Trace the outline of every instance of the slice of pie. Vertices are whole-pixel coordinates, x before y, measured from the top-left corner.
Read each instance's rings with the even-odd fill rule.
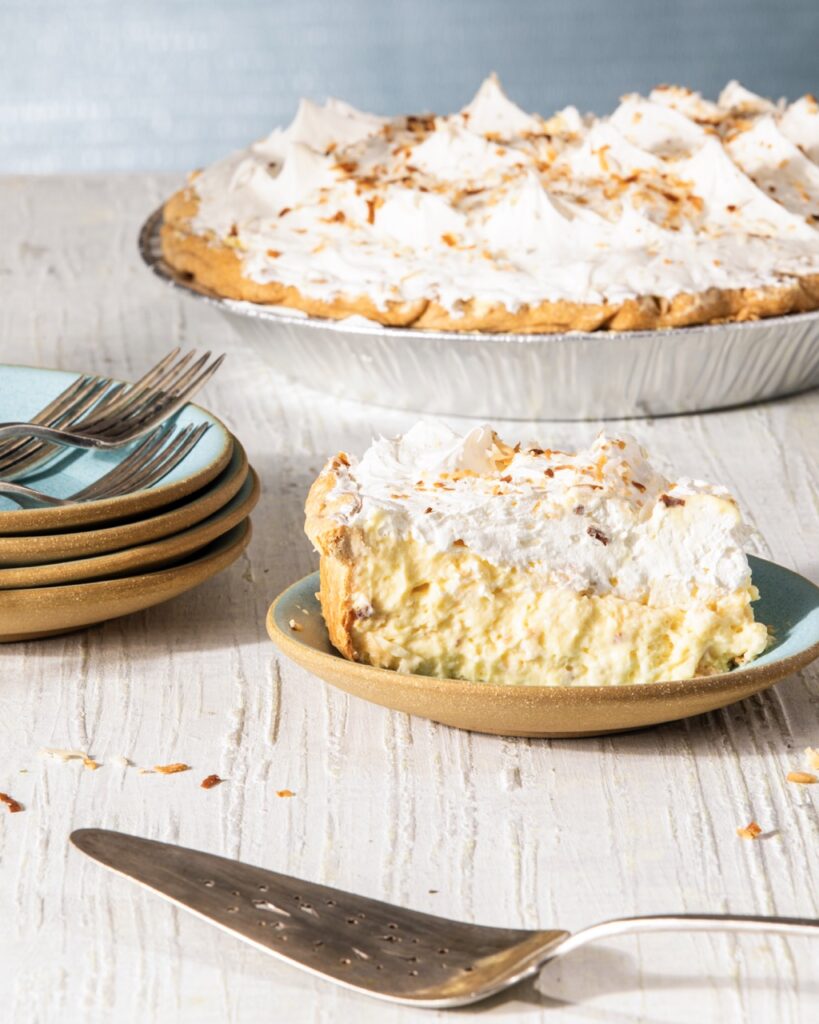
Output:
[[[751,604],[757,596],[743,548],[750,532],[726,489],[686,478],[672,481],[653,468],[639,444],[627,435],[599,436],[588,449],[573,453],[532,445],[507,445],[488,427],[477,428],[462,437],[439,423],[421,422],[401,438],[376,440],[360,460],[342,453],[330,460],[312,487],[306,505],[306,532],[321,555],[321,605],[332,643],[346,658],[402,672],[509,685],[611,685],[642,684],[723,673],[758,656],[769,642],[766,627],[755,621]]]

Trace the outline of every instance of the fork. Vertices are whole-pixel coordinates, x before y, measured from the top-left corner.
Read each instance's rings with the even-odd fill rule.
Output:
[[[176,412],[211,378],[223,361],[223,355],[209,363],[210,351],[191,364],[194,354],[190,352],[177,359],[180,349],[176,348],[133,385],[115,385],[95,403],[93,397],[101,392],[93,388],[94,378],[83,378],[71,386],[40,413],[36,422],[0,424],[0,438],[26,438],[9,446],[0,446],[0,474],[7,479],[14,479],[39,467],[56,453],[55,446],[107,449],[120,447],[145,435]],[[101,385],[110,386],[110,381],[98,380]]]
[[[152,486],[165,476],[189,454],[209,428],[210,424],[204,423],[197,426],[190,425],[177,431],[166,425],[161,426],[143,440],[116,466],[93,483],[67,498],[60,498],[49,495],[28,486],[7,481],[0,481],[0,494],[19,499],[23,498],[49,506],[57,507],[116,497]]]

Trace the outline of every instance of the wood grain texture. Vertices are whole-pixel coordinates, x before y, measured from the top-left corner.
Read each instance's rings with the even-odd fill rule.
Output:
[[[103,177],[0,181],[0,360],[135,376],[176,341],[232,353],[202,399],[238,433],[263,481],[249,555],[223,575],[167,605],[82,633],[0,650],[0,787],[26,805],[24,814],[0,814],[0,973],[5,1020],[37,1024],[54,1021],[283,1022],[466,1020],[475,1013],[420,1013],[375,1003],[328,986],[272,960],[105,872],[66,845],[71,828],[100,825],[209,850],[428,911],[491,924],[576,927],[620,914],[703,910],[819,916],[817,787],[794,787],[784,775],[804,766],[803,747],[819,744],[819,675],[814,668],[728,710],[639,733],[590,740],[514,741],[457,732],[346,698],[277,656],[264,631],[265,608],[285,585],[315,568],[316,559],[301,531],[307,486],[329,452],[363,449],[372,434],[403,431],[414,417],[329,399],[271,376],[255,353],[238,345],[219,316],[171,293],[140,267],[134,243],[139,222],[179,183],[167,177]],[[485,1016],[498,1021],[808,1021],[819,1012],[816,948],[805,941],[697,937],[613,941],[545,969],[537,982],[487,1006]],[[819,396],[815,393],[755,408],[629,424],[638,438],[684,473],[721,481],[733,488],[758,531],[757,552],[818,579],[819,501],[816,485]],[[559,447],[587,442],[596,425],[560,423],[506,427]],[[41,757],[42,746],[86,748],[103,764],[98,771]],[[170,776],[143,775],[116,762],[122,754],[139,767],[185,760],[194,770]],[[755,818],[769,837],[753,842],[738,840],[734,829]],[[214,771],[227,781],[209,791],[198,784]]]

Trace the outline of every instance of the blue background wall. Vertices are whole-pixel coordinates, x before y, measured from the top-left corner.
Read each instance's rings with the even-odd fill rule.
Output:
[[[0,171],[41,171],[182,168],[197,166],[289,120],[301,94],[320,99],[331,93],[380,112],[457,108],[467,100],[487,70],[498,70],[509,93],[525,108],[547,112],[572,101],[584,109],[609,110],[621,93],[673,80],[714,95],[731,76],[764,94],[797,96],[807,91],[819,92],[819,0],[413,0],[94,0],[0,0]]]

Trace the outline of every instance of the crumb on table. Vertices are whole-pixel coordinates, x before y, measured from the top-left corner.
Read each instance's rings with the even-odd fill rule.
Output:
[[[788,782],[804,785],[816,784],[819,780],[815,774],[802,771],[789,771],[786,777]]]
[[[281,798],[285,798],[294,797],[296,794],[289,789],[281,789],[276,792],[276,795]]]
[[[17,801],[4,792],[0,792],[0,802],[4,803],[7,806],[9,813],[16,813],[21,811],[24,809],[22,804]]]
[[[163,765],[155,765],[153,770],[158,773],[165,774],[173,774],[190,770],[190,767],[187,763],[180,762]]]
[[[202,780],[200,784],[201,788],[210,789],[220,784],[223,780],[216,774],[211,774]]]
[[[758,838],[761,834],[762,830],[758,823],[751,821],[747,826],[743,827],[737,828],[737,834],[740,838],[753,840]]]

